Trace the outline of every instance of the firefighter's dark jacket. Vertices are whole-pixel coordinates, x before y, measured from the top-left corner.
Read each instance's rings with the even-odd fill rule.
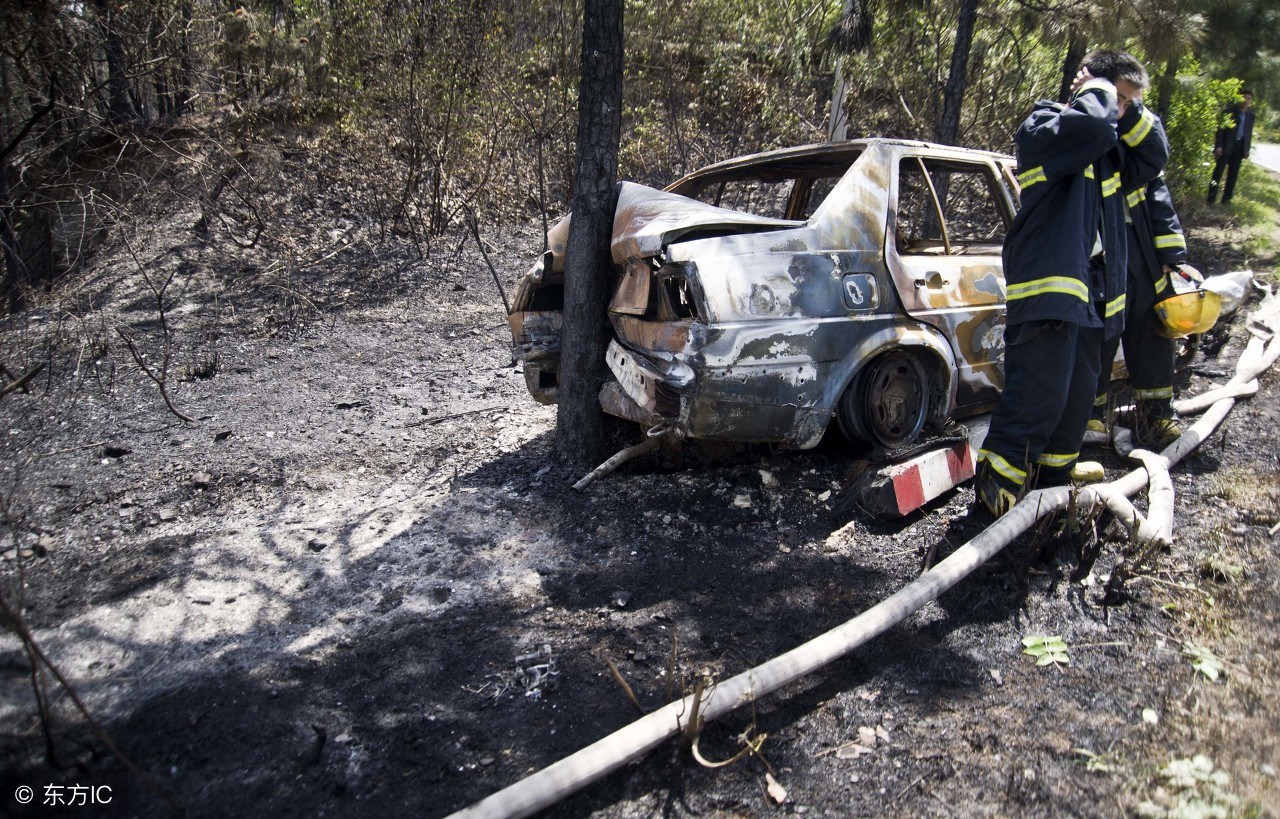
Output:
[[[1139,241],[1136,249],[1141,255],[1141,266],[1152,282],[1157,298],[1170,295],[1168,277],[1162,266],[1179,264],[1187,260],[1186,242],[1162,172],[1169,151],[1167,138],[1160,120],[1139,102],[1134,102],[1118,123],[1123,155],[1122,186],[1133,226]],[[1153,168],[1158,172],[1154,177],[1148,176]]]
[[[1089,327],[1105,327],[1106,338],[1123,330],[1127,247],[1121,179],[1122,158],[1118,150],[1116,89],[1109,81],[1095,78],[1083,84],[1069,105],[1039,101],[1015,134],[1022,204],[1007,235],[1003,251],[1007,306],[1006,321],[1009,326],[1037,320],[1066,321]],[[1100,227],[1106,263],[1104,272],[1089,264]],[[1135,181],[1143,173],[1135,170]]]

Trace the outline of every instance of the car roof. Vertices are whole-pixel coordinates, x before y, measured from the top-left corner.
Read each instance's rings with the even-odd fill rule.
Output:
[[[804,176],[807,169],[825,167],[846,157],[851,160],[872,146],[892,146],[929,149],[945,153],[958,153],[1005,162],[1012,162],[1014,157],[996,152],[913,140],[884,138],[864,138],[783,148],[729,159],[700,168],[684,176],[667,186],[669,190],[678,188],[687,182],[707,176],[732,174],[733,170],[754,171],[760,165],[768,166],[780,179],[789,175]]]

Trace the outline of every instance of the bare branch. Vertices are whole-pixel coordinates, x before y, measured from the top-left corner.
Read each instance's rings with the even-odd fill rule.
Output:
[[[469,226],[486,263],[490,270],[503,302],[506,313],[510,316],[511,310],[509,302],[497,271],[489,256],[483,240],[479,232],[478,222],[474,213],[470,208],[466,208]]]
[[[0,610],[6,625],[21,641],[29,657],[33,659],[32,676],[36,678],[38,668],[48,669],[88,723],[91,731],[108,751],[178,814],[184,813],[180,804],[158,785],[156,781],[119,748],[93,716],[65,676],[41,649],[20,611],[10,607],[4,598],[0,595]],[[40,703],[42,720],[47,714],[47,701]],[[41,692],[37,690],[38,704],[41,699]]]
[[[57,94],[57,81],[56,74],[51,77],[47,104],[33,113],[28,119],[14,139],[0,151],[0,162],[5,161],[9,154],[16,149],[39,120],[52,111],[55,106]]]
[[[46,362],[41,362],[24,374],[5,386],[0,391],[0,399],[5,396],[20,389],[25,390],[27,383],[44,368]]]

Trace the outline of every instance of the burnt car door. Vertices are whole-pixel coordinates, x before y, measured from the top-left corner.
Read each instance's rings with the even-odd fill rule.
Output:
[[[1014,215],[1014,202],[1002,168],[994,158],[968,158],[922,149],[901,153],[895,167],[885,241],[885,261],[906,313],[937,328],[951,343],[957,367],[956,408],[977,411],[995,402],[1004,384],[1002,367],[1005,291],[1001,255],[1004,234]]]

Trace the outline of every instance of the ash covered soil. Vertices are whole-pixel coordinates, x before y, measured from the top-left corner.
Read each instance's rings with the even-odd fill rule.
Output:
[[[511,358],[502,300],[481,254],[462,231],[420,258],[409,240],[377,237],[358,213],[358,194],[332,187],[318,193],[294,240],[247,244],[243,218],[193,233],[201,212],[170,203],[107,241],[84,271],[3,325],[3,362],[15,373],[45,362],[30,391],[3,398],[3,498],[10,531],[0,563],[4,600],[20,604],[40,646],[121,751],[191,816],[445,816],[631,723],[640,713],[608,668],[611,660],[645,710],[686,692],[703,673],[725,680],[838,625],[888,596],[989,525],[967,486],[906,519],[881,523],[842,506],[840,487],[862,452],[833,440],[808,453],[749,446],[697,446],[636,460],[579,495],[553,450],[554,409],[533,403]],[[745,734],[766,736],[758,755],[710,770],[673,741],[547,810],[553,816],[1121,816],[1201,802],[1244,814],[1278,815],[1280,630],[1278,384],[1274,372],[1174,474],[1176,544],[1129,584],[1127,602],[1101,606],[1101,586],[1126,543],[1111,529],[1090,579],[1072,583],[1077,554],[1027,535],[937,601],[842,661],[705,727],[699,749],[710,760],[731,758]],[[44,672],[53,762],[33,691],[31,659],[9,630],[0,637],[0,801],[14,815],[50,815],[12,801],[16,786],[111,781],[134,816],[166,816],[173,808],[110,753],[63,688]],[[1182,396],[1226,382],[1248,336],[1239,318],[1211,337],[1179,379]],[[1192,233],[1194,257],[1207,274],[1275,262],[1244,257],[1229,219]],[[506,226],[485,231],[507,290],[540,248],[539,228]],[[173,346],[167,388],[190,424],[172,414],[115,329],[123,327],[154,372],[164,354],[156,291],[162,282]],[[317,154],[259,145],[252,155],[283,180],[308,177]],[[1061,635],[1071,664],[1042,668],[1022,652],[1025,635]],[[1186,644],[1207,648],[1223,670],[1215,683],[1194,668]],[[1213,766],[1178,782],[1160,772],[1200,754]],[[766,770],[787,793],[781,805],[767,789]],[[1101,452],[1113,479],[1129,467]]]

